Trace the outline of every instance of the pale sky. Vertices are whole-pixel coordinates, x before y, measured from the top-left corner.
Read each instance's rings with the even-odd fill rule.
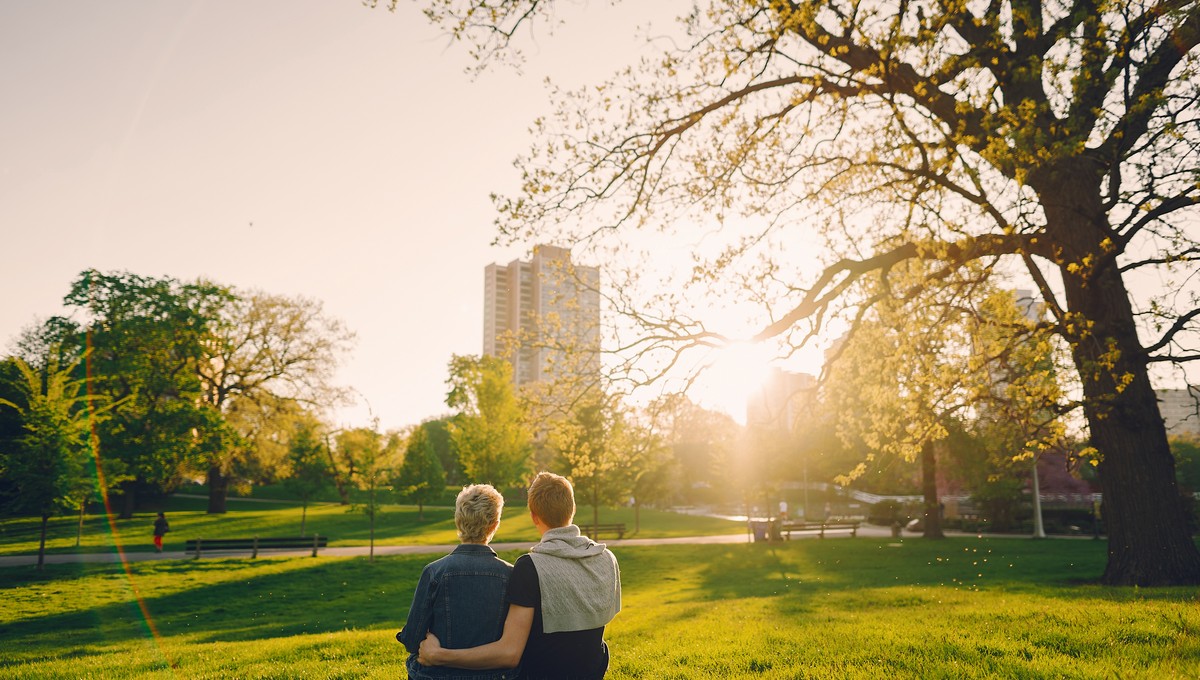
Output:
[[[494,214],[489,193],[511,193],[519,180],[511,162],[531,145],[528,128],[536,116],[550,112],[545,76],[567,88],[598,82],[650,51],[637,27],[650,23],[656,36],[671,31],[673,17],[690,9],[689,0],[560,3],[564,25],[520,38],[529,58],[522,74],[508,68],[493,69],[474,80],[463,72],[470,62],[465,44],[451,44],[407,1],[395,13],[363,7],[358,0],[287,0],[61,3],[0,0],[0,230],[5,255],[0,273],[0,351],[33,322],[58,313],[71,281],[86,268],[192,280],[201,276],[233,287],[314,298],[359,336],[336,379],[361,395],[358,406],[336,412],[334,426],[368,426],[373,411],[383,428],[400,428],[449,411],[444,404],[446,366],[451,354],[478,354],[482,344],[483,267],[525,256],[524,247],[492,248]],[[741,418],[745,396],[724,390],[725,403],[707,403]],[[714,385],[743,381],[746,370],[734,364]],[[801,370],[818,371],[822,345],[816,345]]]
[[[365,8],[357,0],[51,3],[0,0],[0,221],[5,255],[0,277],[0,347],[7,347],[23,327],[62,311],[61,301],[75,277],[86,268],[192,280],[200,276],[234,287],[315,298],[359,336],[339,373],[338,382],[358,390],[385,428],[401,427],[444,412],[445,371],[450,355],[481,352],[483,267],[525,255],[523,249],[493,247],[491,191],[506,191],[518,181],[510,162],[529,146],[528,125],[549,107],[543,77],[568,86],[598,81],[635,57],[637,25],[652,19],[663,27],[687,2],[626,3],[617,9],[586,2],[587,18],[522,43],[530,58],[523,75],[501,68],[473,80],[463,72],[470,62],[464,45],[451,45],[407,2],[396,13]],[[338,412],[336,425],[368,425],[366,405]]]

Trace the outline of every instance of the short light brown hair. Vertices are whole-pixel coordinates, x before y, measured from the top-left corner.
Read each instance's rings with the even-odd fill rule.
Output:
[[[486,484],[475,484],[463,488],[457,496],[455,507],[455,523],[460,541],[472,543],[488,543],[492,539],[501,517],[504,502],[503,497],[493,486]]]
[[[553,473],[542,471],[534,478],[528,490],[528,508],[551,528],[567,526],[573,519],[576,509],[572,484],[567,478]]]

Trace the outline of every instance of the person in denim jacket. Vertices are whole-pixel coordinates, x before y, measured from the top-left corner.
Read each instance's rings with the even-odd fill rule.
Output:
[[[453,552],[427,565],[421,574],[404,627],[396,636],[409,652],[406,666],[410,680],[506,680],[517,677],[516,669],[480,670],[424,666],[418,660],[419,644],[431,632],[448,648],[466,648],[493,642],[500,638],[507,612],[505,596],[512,565],[500,559],[488,544],[498,529],[504,498],[491,485],[479,484],[465,487],[456,498],[455,521],[461,543]]]

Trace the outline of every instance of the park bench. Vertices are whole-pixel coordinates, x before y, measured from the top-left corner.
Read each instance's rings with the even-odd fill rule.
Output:
[[[185,544],[185,553],[193,553],[198,560],[204,552],[238,552],[251,551],[251,558],[257,558],[259,550],[290,550],[311,549],[312,556],[317,557],[318,549],[327,547],[328,540],[326,536],[314,535],[310,537],[263,537],[212,539],[188,539]]]
[[[792,533],[818,533],[820,538],[824,538],[826,533],[838,533],[849,532],[852,537],[856,536],[860,522],[814,522],[808,523],[801,522],[797,523],[783,523],[780,527],[780,532],[789,540]]]
[[[601,523],[597,524],[580,525],[580,529],[583,534],[595,540],[602,534],[615,534],[618,540],[622,538],[626,530],[625,523]]]

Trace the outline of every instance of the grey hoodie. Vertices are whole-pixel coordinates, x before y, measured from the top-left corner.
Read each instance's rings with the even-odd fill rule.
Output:
[[[540,542],[531,548],[531,558],[538,573],[544,633],[595,629],[607,625],[621,609],[621,589],[619,568],[616,558],[604,545],[581,535],[579,527],[572,524],[546,531]]]

